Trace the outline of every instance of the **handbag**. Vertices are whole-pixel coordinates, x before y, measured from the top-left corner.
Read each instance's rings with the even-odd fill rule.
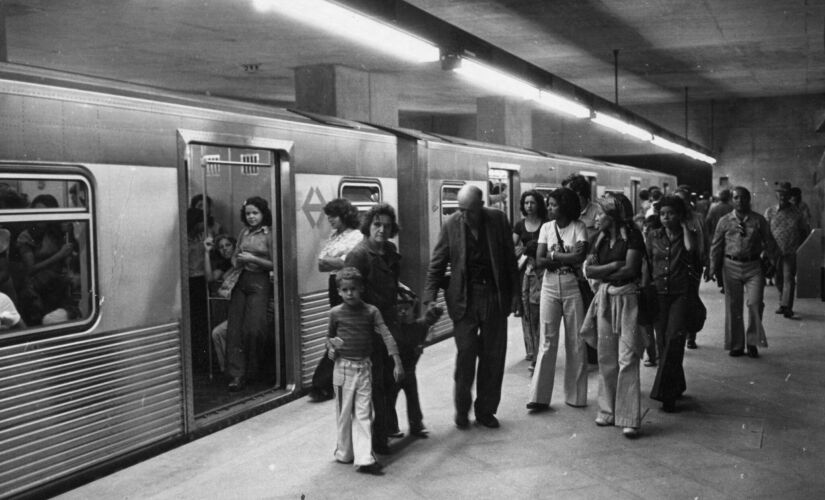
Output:
[[[585,310],[587,310],[594,299],[595,295],[588,281],[582,273],[581,267],[574,268],[574,273],[577,280],[578,287],[584,303]],[[554,226],[559,246],[564,249],[563,241],[557,226],[555,223]]]
[[[217,295],[222,298],[229,299],[236,284],[242,272],[242,268],[233,268],[223,274],[223,279],[221,284],[217,291]]]
[[[643,268],[643,282],[639,289],[639,300],[638,313],[639,323],[645,325],[651,325],[658,319],[659,311],[658,292],[653,281],[652,274],[652,265],[646,250],[644,252],[644,259],[642,262]]]

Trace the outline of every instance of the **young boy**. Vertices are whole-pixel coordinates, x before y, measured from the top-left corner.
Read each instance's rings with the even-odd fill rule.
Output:
[[[372,422],[373,416],[371,366],[370,358],[373,334],[381,336],[395,365],[393,374],[397,382],[403,378],[404,372],[397,346],[378,309],[374,306],[363,302],[361,298],[364,288],[363,277],[355,267],[346,267],[337,273],[336,281],[343,303],[331,309],[329,320],[328,346],[331,358],[335,360],[333,383],[336,398],[337,426],[337,443],[334,455],[336,460],[343,463],[353,462],[358,472],[380,475],[382,467],[376,460],[372,450]]]
[[[412,291],[402,290],[397,297],[397,315],[400,325],[399,329],[393,335],[397,345],[404,372],[404,379],[393,388],[390,397],[390,424],[394,423],[398,435],[398,421],[395,407],[399,392],[403,390],[405,394],[409,427],[409,431],[411,435],[422,438],[427,438],[427,431],[423,424],[423,417],[420,405],[415,368],[423,349],[423,345],[431,326],[437,322],[443,311],[440,307],[436,307],[428,310],[424,318],[419,318],[417,312],[418,299]]]

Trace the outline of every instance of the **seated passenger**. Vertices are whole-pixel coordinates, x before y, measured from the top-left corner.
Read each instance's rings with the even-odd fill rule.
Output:
[[[0,331],[3,331],[16,328],[20,328],[24,325],[18,312],[12,300],[5,293],[0,293]]]
[[[77,318],[79,312],[73,300],[71,290],[72,283],[69,274],[69,262],[75,250],[70,234],[66,232],[60,223],[48,222],[36,222],[29,228],[22,231],[17,238],[17,247],[24,269],[24,280],[19,291],[19,298],[23,317],[28,325],[52,324]],[[58,208],[58,202],[52,195],[39,195],[32,202],[31,208]]]
[[[203,242],[206,249],[205,269],[207,278],[210,282],[215,284],[220,283],[228,271],[232,269],[232,265],[231,258],[235,251],[236,239],[225,234],[220,234],[213,239],[210,237]],[[225,371],[226,347],[226,336],[228,321],[224,320],[212,329],[211,336],[221,373]]]

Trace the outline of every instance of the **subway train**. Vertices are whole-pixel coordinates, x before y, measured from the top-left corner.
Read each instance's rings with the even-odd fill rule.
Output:
[[[189,95],[18,65],[0,64],[0,290],[14,301],[27,321],[0,328],[0,497],[43,492],[159,451],[304,395],[323,349],[327,317],[327,276],[317,270],[317,255],[331,230],[322,208],[328,201],[343,196],[362,211],[382,200],[397,207],[402,229],[397,239],[402,258],[402,281],[420,294],[430,253],[443,220],[457,209],[457,192],[463,184],[477,184],[488,197],[488,204],[504,210],[513,221],[520,217],[518,200],[522,190],[552,191],[571,172],[590,178],[594,195],[622,191],[638,204],[638,189],[649,185],[676,186],[674,176],[624,166],[357,122],[224,99]],[[241,230],[239,211],[243,199],[255,195],[267,199],[272,210],[273,260],[267,378],[231,394],[216,367],[208,332],[226,315],[226,301],[207,291],[206,329],[193,329],[187,209],[198,194],[211,198],[211,216],[231,235]],[[50,276],[42,276],[40,297],[24,264],[53,257]],[[445,318],[433,328],[432,342],[450,336],[450,324]],[[192,352],[197,345],[208,347],[208,366],[198,366]]]

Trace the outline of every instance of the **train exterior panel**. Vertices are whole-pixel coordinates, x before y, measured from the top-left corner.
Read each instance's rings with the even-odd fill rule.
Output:
[[[531,187],[550,192],[571,172],[589,174],[595,194],[639,185],[676,183],[672,177],[609,164],[402,130],[381,130],[368,125],[242,103],[189,96],[0,63],[0,233],[11,234],[5,249],[0,246],[0,280],[6,267],[20,266],[25,234],[48,227],[61,237],[53,245],[67,250],[63,268],[67,302],[20,329],[0,331],[0,497],[32,491],[162,445],[189,438],[302,395],[323,352],[327,320],[327,275],[317,271],[317,256],[331,230],[322,209],[326,201],[346,197],[362,211],[383,200],[397,207],[402,230],[397,239],[402,256],[402,280],[420,294],[431,252],[444,219],[457,210],[456,194],[463,184],[477,184],[485,194],[487,205],[505,210],[513,222],[520,217],[518,202],[521,192]],[[210,212],[224,233],[236,236],[242,227],[240,203],[251,194],[266,198],[273,210],[273,269],[268,344],[269,377],[241,393],[230,394],[217,370],[210,333],[226,316],[227,300],[205,290],[207,328],[195,326],[197,281],[192,279],[191,252],[203,244],[188,210],[199,194],[213,199],[195,214],[211,229]],[[432,341],[448,337],[452,326],[446,314],[433,331]],[[208,369],[197,366],[197,346],[209,346]],[[13,206],[5,204],[10,191],[30,195],[26,203]],[[23,306],[33,304],[23,286]],[[0,281],[0,292],[17,292]],[[55,206],[33,202],[53,198]]]

